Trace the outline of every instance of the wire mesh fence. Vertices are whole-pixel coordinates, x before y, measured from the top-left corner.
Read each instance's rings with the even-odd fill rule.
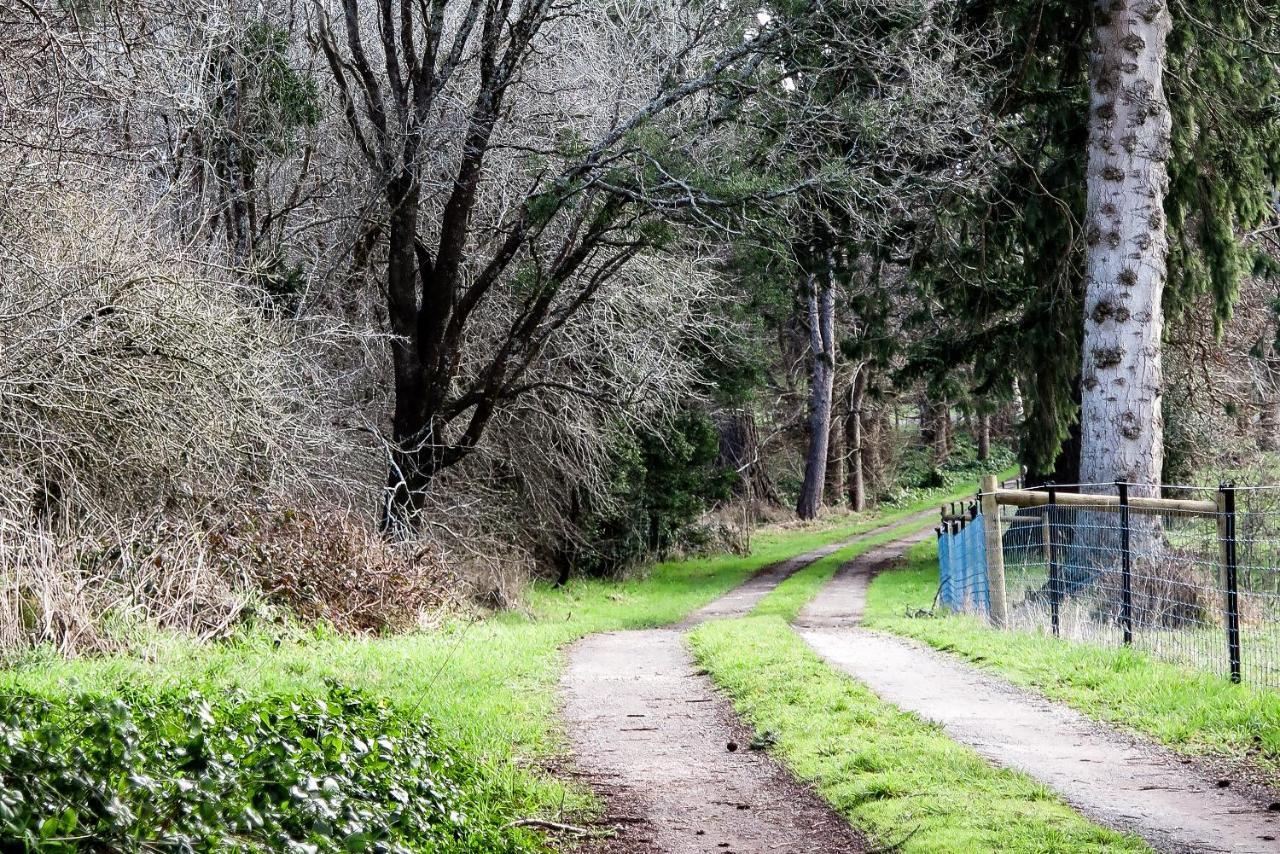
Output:
[[[1129,645],[1162,661],[1280,690],[1280,490],[1185,490],[1185,501],[1129,501],[1125,485],[1118,485],[1109,496],[1084,492],[1036,494],[1026,491],[1002,492],[997,500],[1006,609],[1003,625],[1010,630],[1046,633],[1072,641],[1102,646]],[[939,530],[939,554],[974,556],[957,547],[958,536],[983,537],[981,513],[954,533],[955,522]],[[986,611],[981,597],[954,591],[941,599],[954,611]],[[978,590],[979,566],[943,571]]]

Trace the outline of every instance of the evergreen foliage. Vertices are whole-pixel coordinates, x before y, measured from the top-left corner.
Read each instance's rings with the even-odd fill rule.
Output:
[[[916,362],[957,364],[971,360],[977,389],[1006,395],[1017,377],[1027,405],[1021,445],[1023,461],[1035,473],[1071,470],[1075,460],[1059,460],[1079,413],[1078,383],[1083,312],[1083,226],[1088,95],[1087,52],[1089,12],[1073,0],[1027,0],[1013,3],[978,3],[969,7],[967,21],[977,28],[1001,27],[1011,35],[994,65],[1006,70],[1005,83],[992,94],[992,120],[997,123],[994,182],[977,193],[954,198],[913,253],[914,280],[951,321],[940,335],[920,339],[912,355]],[[1280,82],[1272,59],[1280,42],[1275,16],[1251,0],[1196,1],[1176,9],[1166,82],[1173,125],[1166,217],[1171,246],[1165,308],[1172,329],[1197,297],[1212,296],[1218,329],[1230,314],[1242,278],[1263,263],[1244,236],[1273,214],[1272,193],[1280,166],[1277,129]]]
[[[14,691],[0,697],[0,840],[43,852],[110,851],[400,852],[437,850],[511,853],[521,848],[507,833],[468,814],[467,788],[476,771],[439,742],[428,724],[410,719],[383,702],[335,685],[326,696],[207,697],[199,693],[153,694],[134,689],[117,696],[80,694],[51,699]]]

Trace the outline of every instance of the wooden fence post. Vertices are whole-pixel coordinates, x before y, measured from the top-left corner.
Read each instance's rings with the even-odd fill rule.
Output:
[[[985,475],[981,482],[981,505],[984,518],[984,530],[991,622],[998,627],[1005,627],[1008,622],[1004,564],[999,506],[996,499],[996,493],[1000,485],[997,475]]]

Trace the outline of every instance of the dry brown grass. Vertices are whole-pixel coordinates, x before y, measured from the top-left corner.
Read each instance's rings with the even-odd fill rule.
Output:
[[[210,553],[229,576],[237,575],[264,592],[272,602],[286,606],[305,621],[326,621],[342,632],[368,633],[408,630],[420,624],[423,616],[456,602],[460,592],[458,578],[449,568],[440,545],[432,542],[391,543],[376,534],[367,520],[337,508],[318,511],[274,507],[239,513],[209,536]]]

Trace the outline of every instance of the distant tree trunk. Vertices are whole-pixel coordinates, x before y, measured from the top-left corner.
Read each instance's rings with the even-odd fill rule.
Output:
[[[810,330],[810,373],[809,442],[806,456],[804,477],[797,503],[797,515],[802,519],[815,519],[821,508],[824,490],[831,422],[835,348],[834,331],[835,297],[831,284],[829,262],[821,276],[809,273],[806,284],[806,297]]]
[[[1020,382],[1016,376],[1012,382],[1012,406],[1014,422],[1016,427],[1020,427],[1025,419],[1025,405]]]
[[[1023,431],[1026,418],[1026,407],[1019,379],[1015,376],[1012,381],[1012,432],[1015,452],[1019,461],[1026,462],[1022,459],[1023,437]]]
[[[944,462],[949,459],[954,447],[954,436],[950,403],[944,399],[941,405],[939,415],[940,420],[939,431],[942,437],[941,446],[942,458]]]
[[[918,410],[919,415],[920,441],[923,447],[934,447],[937,441],[937,424],[934,404],[927,393],[922,392],[919,399]]]
[[[751,410],[745,408],[723,413],[717,416],[716,421],[719,438],[719,465],[734,471],[740,476],[734,485],[734,493],[740,497],[763,501],[775,505],[781,504],[776,488],[764,464],[759,445],[759,436],[754,414]]]
[[[868,414],[864,412],[863,422],[862,451],[862,468],[864,480],[864,489],[867,493],[867,502],[871,503],[875,496],[884,486],[887,453],[886,441],[891,432],[896,436],[896,431],[891,426],[888,412],[882,408]]]
[[[924,438],[927,445],[932,447],[935,465],[941,466],[949,459],[951,448],[950,404],[944,398],[931,403],[928,410],[927,417],[930,427],[928,434]]]
[[[980,461],[985,461],[989,459],[990,453],[991,415],[985,411],[979,414],[977,421],[978,425],[977,458]]]
[[[846,500],[847,452],[845,437],[845,422],[848,417],[833,411],[830,428],[825,489],[825,503],[829,506],[839,506],[844,504]]]
[[[222,84],[222,108],[226,122],[224,147],[217,168],[226,184],[229,202],[225,213],[228,239],[236,266],[243,269],[249,265],[251,246],[248,193],[245,173],[246,157],[241,144],[241,117],[240,88],[234,65],[233,54],[229,49],[222,59],[219,70]]]
[[[1172,27],[1169,6],[1158,2],[1124,4],[1095,0],[1090,68],[1090,106],[1086,220],[1086,292],[1082,371],[1082,439],[1080,479],[1088,483],[1108,483],[1120,479],[1142,485],[1137,494],[1156,494],[1163,461],[1163,427],[1161,401],[1162,294],[1165,287],[1167,246],[1163,205],[1168,188],[1171,118],[1163,87],[1167,37]]]
[[[851,509],[858,512],[865,510],[867,505],[866,488],[866,465],[869,454],[864,445],[863,415],[862,413],[868,369],[865,365],[858,365],[850,390],[848,406],[845,423],[845,432],[848,448],[849,470],[849,501]]]

